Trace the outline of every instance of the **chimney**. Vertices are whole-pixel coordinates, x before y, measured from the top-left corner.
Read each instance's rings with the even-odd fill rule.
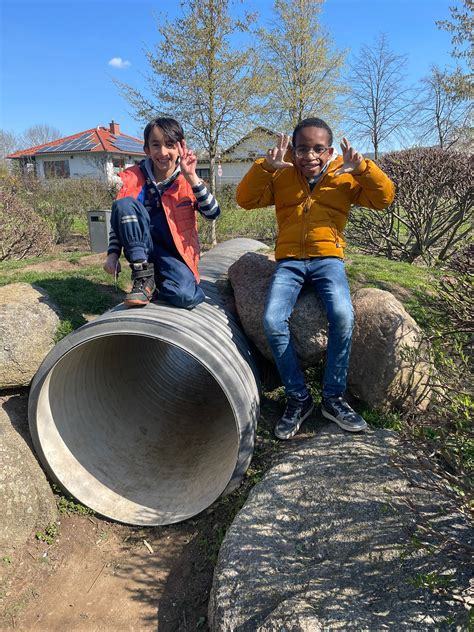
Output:
[[[120,127],[118,123],[116,123],[112,120],[109,127],[111,133],[115,135],[119,135],[120,133]]]

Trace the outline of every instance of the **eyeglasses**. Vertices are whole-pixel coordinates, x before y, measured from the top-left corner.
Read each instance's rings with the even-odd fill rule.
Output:
[[[321,155],[330,149],[329,147],[317,146],[313,148],[309,148],[304,146],[300,146],[295,148],[295,153],[296,157],[301,158],[307,158],[312,152],[316,157]]]

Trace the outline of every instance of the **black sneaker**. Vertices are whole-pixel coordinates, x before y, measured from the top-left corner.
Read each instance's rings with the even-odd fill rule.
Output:
[[[140,306],[148,304],[151,300],[154,292],[156,288],[154,274],[154,268],[153,264],[145,262],[140,262],[138,263],[131,263],[130,266],[132,270],[132,277],[133,285],[131,291],[125,296],[124,304],[131,306]]]
[[[314,407],[314,403],[310,395],[305,400],[301,401],[292,399],[288,399],[287,405],[283,416],[277,423],[274,429],[274,433],[277,438],[284,440],[289,439],[295,435],[299,429],[302,423],[312,412]]]
[[[321,403],[321,411],[323,416],[333,421],[346,431],[353,432],[357,432],[365,430],[368,427],[366,421],[355,411],[351,407],[343,398],[342,396],[333,396],[335,397],[324,398]]]

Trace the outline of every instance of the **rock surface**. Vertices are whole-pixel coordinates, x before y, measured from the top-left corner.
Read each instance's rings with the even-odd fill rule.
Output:
[[[245,332],[259,350],[268,360],[273,361],[271,350],[266,338],[263,326],[263,315],[266,296],[275,265],[273,257],[259,253],[247,253],[229,268],[228,275],[234,294],[237,311]],[[309,290],[304,289],[301,294],[290,320],[290,329],[295,342],[295,347],[304,369],[316,365],[324,356],[327,344],[327,323],[324,308],[319,299]]]
[[[424,410],[430,401],[430,389],[426,382],[430,366],[422,359],[425,355],[421,341],[421,330],[399,301],[389,292],[372,288],[363,288],[353,294],[355,321],[351,358],[348,379],[348,391],[374,408],[385,409],[398,408]],[[229,277],[234,293],[237,311],[245,332],[259,350],[268,360],[274,361],[263,329],[263,316],[265,300],[275,264],[274,260],[266,253],[247,253],[229,268]],[[315,365],[324,358],[327,345],[327,323],[323,305],[315,293],[309,288],[301,292],[290,320],[290,328],[302,367],[307,368]]]
[[[351,393],[371,406],[379,408],[424,409],[428,406],[430,399],[430,388],[428,379],[430,372],[429,364],[424,360],[425,353],[421,338],[421,330],[415,321],[406,311],[401,303],[389,292],[373,288],[363,288],[355,292],[352,298],[355,318],[351,357],[348,378],[348,387]]]
[[[6,389],[29,385],[31,381],[45,357],[54,345],[54,336],[59,325],[59,318],[45,293],[25,283],[16,283],[0,287],[0,389]]]
[[[4,555],[13,550],[24,545],[35,529],[43,529],[56,520],[57,514],[55,499],[44,473],[33,454],[31,449],[20,433],[15,417],[18,406],[13,404],[18,397],[5,398],[0,409],[0,496],[2,503],[0,514],[0,550]],[[26,420],[26,398],[21,412],[22,418]]]
[[[449,586],[450,573],[455,573],[457,585],[468,586],[468,570],[437,564],[432,549],[414,546],[416,531],[415,512],[405,502],[408,498],[418,512],[424,525],[430,522],[441,538],[463,533],[468,537],[468,529],[460,516],[442,515],[443,501],[435,492],[411,485],[403,472],[389,463],[391,453],[400,449],[395,433],[380,430],[362,435],[349,435],[332,426],[284,457],[252,491],[227,533],[219,553],[209,605],[210,628],[215,632],[301,632],[323,630],[400,630],[464,629],[468,615],[462,604],[452,599],[449,589],[433,590],[422,586],[421,578],[445,568],[444,585]],[[415,461],[411,476],[416,476]]]

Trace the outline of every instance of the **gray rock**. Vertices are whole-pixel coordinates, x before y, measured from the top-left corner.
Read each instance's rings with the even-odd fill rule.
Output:
[[[364,288],[355,292],[352,298],[355,317],[351,357],[348,378],[348,388],[352,394],[376,408],[426,409],[431,399],[430,366],[426,360],[427,354],[423,343],[421,330],[415,321],[406,311],[401,303],[389,292],[373,288]]]
[[[273,362],[273,357],[264,332],[263,323],[263,315],[266,297],[272,274],[275,267],[275,262],[272,256],[264,253],[247,253],[229,268],[228,275],[234,294],[237,311],[245,332],[262,354],[269,360]],[[304,368],[315,366],[324,356],[327,345],[327,323],[324,309],[322,304],[315,294],[309,290],[303,290],[290,320],[290,328],[298,355]]]
[[[428,384],[429,366],[425,359],[427,355],[421,341],[421,330],[399,301],[389,292],[371,288],[365,288],[355,292],[353,298],[355,321],[351,359],[348,378],[348,391],[374,408],[385,409],[398,408],[424,410],[430,401],[431,390]],[[274,362],[263,328],[263,315],[266,296],[275,264],[270,255],[263,253],[247,253],[229,268],[229,277],[234,293],[237,311],[245,332],[266,359]],[[290,321],[290,327],[299,359],[303,368],[314,366],[324,357],[327,346],[327,324],[325,311],[317,295],[310,289],[304,289],[298,299]]]
[[[47,354],[54,345],[54,336],[59,325],[59,317],[44,292],[40,291],[25,283],[15,283],[0,288],[0,389],[14,388],[20,386],[25,386],[29,384]]]
[[[453,568],[428,547],[414,546],[416,530],[415,512],[405,501],[411,502],[423,524],[431,524],[442,539],[463,533],[468,537],[469,529],[461,517],[443,514],[443,499],[431,490],[412,485],[403,472],[389,463],[391,454],[401,449],[394,432],[380,431],[351,436],[332,426],[282,459],[251,492],[247,501],[229,529],[223,542],[215,570],[209,605],[209,623],[213,632],[266,632],[334,630],[400,630],[463,629],[469,615],[461,603],[453,600],[449,589],[431,590],[420,586],[419,578],[446,568],[445,580],[449,586],[449,577],[454,577],[456,586],[469,586],[469,572],[465,567]],[[413,458],[412,477],[417,481],[416,462]]]
[[[57,519],[57,510],[54,496],[43,472],[26,441],[20,434],[21,430],[12,425],[15,409],[18,405],[18,396],[12,396],[4,399],[0,412],[0,496],[2,503],[0,514],[0,551],[5,554],[25,544],[34,531],[38,529],[43,529]],[[22,414],[26,419],[26,409]]]

